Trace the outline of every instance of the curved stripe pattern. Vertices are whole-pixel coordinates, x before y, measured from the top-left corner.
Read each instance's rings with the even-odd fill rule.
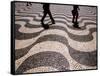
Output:
[[[29,57],[29,58],[25,60],[22,64],[16,71],[16,73],[22,73],[26,71],[27,70],[38,67],[43,66],[51,66],[61,71],[65,71],[69,70],[69,64],[67,60],[62,54],[54,52],[48,51],[46,52],[41,52]]]
[[[88,35],[82,35],[84,36],[80,35],[82,36],[79,35],[75,35],[69,32],[68,31],[67,29],[61,26],[53,26],[49,29],[53,29],[51,28],[56,29],[58,29],[66,31],[66,32],[69,36],[71,38],[78,41],[84,41],[82,40],[88,41],[93,39],[92,33],[96,31],[96,28],[90,28],[89,31],[90,31]],[[21,26],[17,24],[16,25],[16,39],[21,39],[19,40],[23,39],[27,39],[38,36],[39,35],[41,35],[39,34],[45,30],[40,30],[39,32],[31,33],[22,33],[17,30],[21,27]],[[54,27],[55,27],[56,28],[54,28]]]
[[[97,52],[96,51],[90,52],[81,52],[74,49],[69,46],[70,50],[69,48],[69,52],[71,56],[71,57],[81,64],[84,64],[90,66],[96,66],[97,64]]]
[[[21,57],[26,54],[25,53],[28,53],[28,50],[30,50],[34,45],[36,45],[37,43],[44,42],[44,41],[57,41],[62,43],[68,47],[69,48],[69,52],[71,48],[68,47],[68,42],[66,38],[58,35],[45,35],[44,37],[41,37],[36,42],[26,48],[23,49],[16,50],[16,54],[15,55],[16,55],[16,57],[18,59],[19,57]],[[88,62],[91,62],[91,60],[88,59],[88,57],[90,57],[90,56],[94,58],[96,57],[96,55],[92,55],[92,52],[91,52],[88,54],[88,52],[82,52],[81,54],[80,53],[78,54],[78,53],[76,53],[76,55],[75,56],[77,55],[77,56],[83,56],[82,58],[80,58],[80,60],[77,60],[77,62],[80,62],[81,59],[85,57],[86,58],[88,59]],[[85,58],[83,62],[80,63],[86,65],[94,66],[95,64],[94,65],[91,65],[91,63],[89,63],[87,64],[87,62],[85,63]],[[97,62],[95,60],[92,60],[95,63]],[[74,56],[73,59],[77,59]],[[22,53],[22,51],[25,52],[25,53]],[[71,56],[74,54],[70,53],[71,54]],[[74,50],[76,52],[77,52],[75,49]],[[94,51],[95,53],[96,54],[96,51]],[[85,56],[87,54],[87,56]],[[19,55],[19,54],[21,54]],[[87,61],[87,60],[86,60]]]
[[[97,29],[96,16],[96,12],[95,8],[87,7],[81,7],[80,16],[78,17],[79,25],[81,29],[74,28],[72,22],[72,15],[67,13],[68,14],[63,13],[53,12],[52,14],[55,20],[56,24],[50,25],[49,24],[50,28],[48,30],[44,30],[41,26],[40,21],[43,15],[43,14],[42,10],[37,9],[35,10],[39,12],[35,12],[32,8],[34,8],[34,3],[33,3],[31,8],[24,8],[26,7],[24,3],[23,6],[16,4],[15,21],[15,63],[16,73],[20,74],[21,73],[28,73],[43,72],[62,71],[76,70],[91,69],[96,69],[97,67],[97,60],[96,35]],[[48,15],[45,20],[46,23],[51,23],[51,22]],[[82,12],[81,11],[84,11],[84,13]]]

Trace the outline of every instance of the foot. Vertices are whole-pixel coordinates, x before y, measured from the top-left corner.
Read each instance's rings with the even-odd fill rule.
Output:
[[[80,27],[78,26],[74,26],[72,27],[80,29]]]
[[[55,21],[53,21],[52,24],[55,24]]]

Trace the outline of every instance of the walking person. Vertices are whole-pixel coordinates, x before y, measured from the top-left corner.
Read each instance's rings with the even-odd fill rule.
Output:
[[[79,27],[78,23],[78,19],[79,15],[78,10],[80,10],[78,5],[73,5],[72,15],[73,15],[72,23],[75,24],[73,26],[77,28]]]
[[[44,28],[46,27],[50,28],[49,27],[47,24],[47,26],[44,24],[44,20],[47,14],[48,14],[52,22],[52,24],[55,24],[55,20],[54,20],[50,11],[50,4],[48,3],[43,3],[43,8],[44,12],[43,10],[43,16],[41,20],[41,23]]]

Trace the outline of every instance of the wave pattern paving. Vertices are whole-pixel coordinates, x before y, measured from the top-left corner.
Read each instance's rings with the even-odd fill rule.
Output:
[[[56,23],[57,24],[50,25],[50,27],[48,30],[44,30],[43,27],[41,27],[40,21],[43,15],[42,12],[41,4],[34,4],[33,2],[31,7],[27,7],[26,8],[25,3],[16,3],[15,22],[15,29],[16,27],[15,34],[15,63],[16,73],[26,73],[45,72],[64,71],[77,70],[92,69],[96,69],[97,67],[97,54],[96,41],[97,33],[96,13],[96,9],[97,8],[93,7],[80,6],[80,15],[78,21],[79,21],[79,25],[81,28],[82,29],[77,29],[72,26],[72,21],[71,23],[72,17],[72,16],[70,12],[72,8],[72,6],[68,5],[62,5],[60,6],[51,4],[51,10]],[[45,20],[46,23],[50,22],[48,15]],[[61,10],[57,9],[60,8]],[[64,10],[63,12],[61,11]]]

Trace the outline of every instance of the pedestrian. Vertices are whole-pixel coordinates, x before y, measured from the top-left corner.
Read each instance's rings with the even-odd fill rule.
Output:
[[[74,25],[74,27],[79,27],[78,23],[78,19],[79,15],[78,10],[80,10],[79,6],[77,5],[73,5],[72,16],[73,14],[72,22]]]
[[[48,3],[43,3],[43,16],[41,20],[41,23],[43,27],[45,27],[44,20],[47,14],[48,14],[52,22],[52,24],[55,24],[55,20],[54,20],[50,11],[50,4]]]
[[[80,10],[78,5],[73,5],[72,15],[73,15],[72,23],[77,22],[78,17],[79,15],[78,10]]]

